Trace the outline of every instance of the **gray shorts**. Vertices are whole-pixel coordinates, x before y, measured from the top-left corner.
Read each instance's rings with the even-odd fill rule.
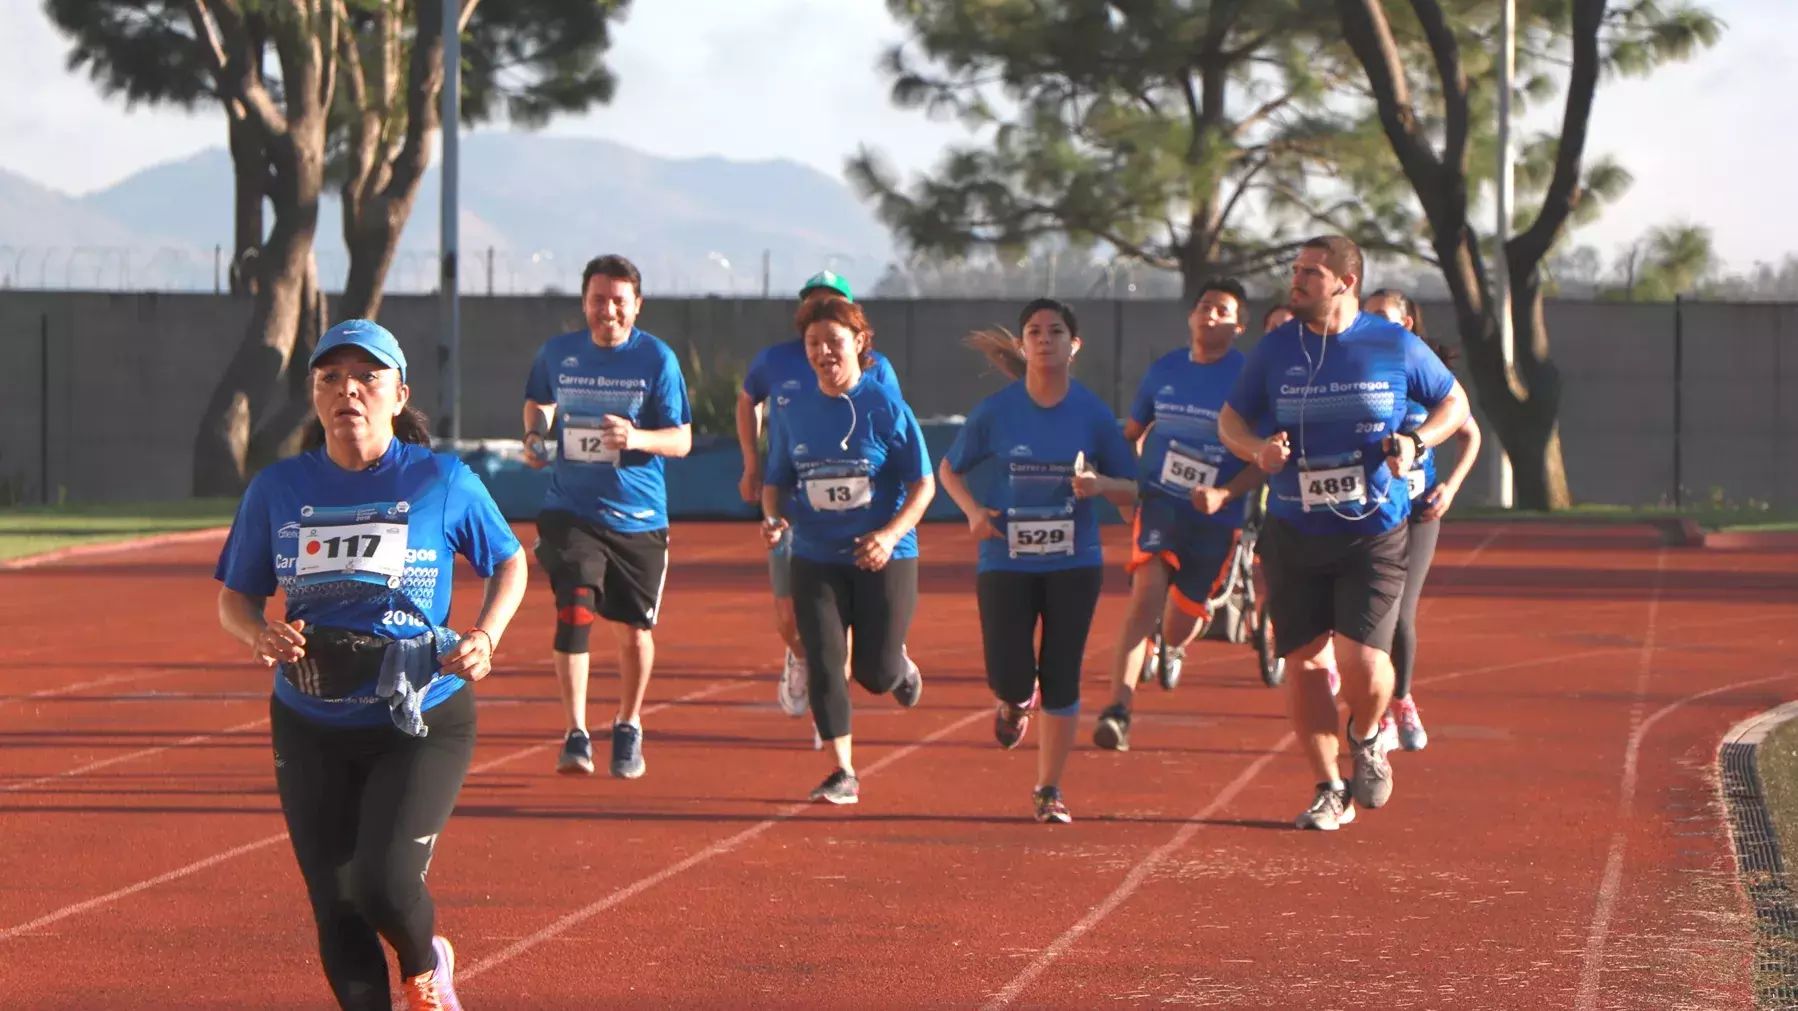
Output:
[[[769,553],[769,572],[774,595],[778,599],[790,599],[792,595],[791,565],[792,561],[792,531],[789,527]]]

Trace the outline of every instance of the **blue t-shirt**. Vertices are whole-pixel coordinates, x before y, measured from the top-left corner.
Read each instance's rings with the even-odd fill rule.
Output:
[[[635,328],[627,340],[617,347],[599,347],[585,330],[554,337],[540,348],[527,381],[525,396],[538,404],[555,404],[559,439],[544,508],[569,512],[622,533],[659,530],[668,526],[664,458],[644,451],[617,452],[602,447],[598,430],[604,415],[620,415],[642,430],[663,430],[691,424],[692,414],[685,380],[672,349],[651,334]]]
[[[1099,526],[1092,500],[1076,499],[1072,484],[1076,455],[1084,454],[1090,468],[1107,477],[1128,478],[1135,473],[1134,455],[1107,403],[1077,381],[1071,382],[1067,396],[1053,407],[1042,407],[1031,399],[1024,381],[1018,380],[977,404],[945,456],[952,471],[962,476],[990,457],[996,469],[983,489],[970,489],[985,508],[1002,510],[992,524],[1006,539],[987,539],[980,542],[978,570],[1048,571],[1103,565]]]
[[[1269,479],[1269,512],[1306,533],[1379,534],[1406,522],[1410,499],[1403,481],[1388,470],[1382,441],[1400,428],[1409,400],[1432,408],[1450,394],[1456,380],[1434,352],[1416,335],[1381,316],[1361,313],[1345,331],[1326,339],[1293,320],[1264,335],[1252,350],[1227,403],[1263,438],[1284,430],[1293,451],[1287,465]]]
[[[931,472],[922,428],[909,407],[893,389],[866,375],[843,397],[826,396],[814,382],[787,395],[783,422],[771,429],[767,483],[790,493],[788,516],[793,533],[792,548],[796,556],[822,563],[855,563],[857,538],[882,527],[902,510],[908,487]],[[891,557],[898,560],[918,557],[915,528],[897,543]]]
[[[462,554],[484,579],[521,548],[485,486],[460,459],[394,439],[381,459],[367,471],[346,471],[330,460],[322,447],[272,464],[255,476],[245,493],[215,571],[215,578],[239,593],[263,599],[283,591],[286,620],[399,639],[417,636],[447,620],[450,610],[454,554]],[[274,679],[274,696],[302,715],[320,722],[344,726],[381,725],[391,720],[388,702],[375,696],[373,679],[344,699],[326,700],[301,693],[277,670]],[[438,675],[425,691],[424,709],[434,707],[466,684],[460,677]]]
[[[1195,487],[1223,487],[1239,475],[1246,465],[1223,445],[1217,432],[1217,417],[1246,360],[1246,355],[1232,347],[1220,360],[1206,365],[1193,360],[1188,348],[1168,353],[1151,364],[1131,405],[1130,418],[1148,429],[1139,475],[1141,494],[1166,496],[1177,501],[1185,519],[1231,527],[1242,525],[1246,499],[1230,503],[1213,515],[1206,515],[1193,506],[1190,498]]]
[[[1414,505],[1439,483],[1433,446],[1425,449],[1417,458],[1407,478],[1408,489]],[[1416,431],[1428,418],[1429,410],[1414,400],[1408,401],[1405,417],[1400,429],[1401,434]]]

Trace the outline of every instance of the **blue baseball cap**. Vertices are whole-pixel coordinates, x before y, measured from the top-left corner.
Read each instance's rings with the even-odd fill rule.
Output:
[[[351,319],[336,324],[322,335],[310,358],[308,368],[315,366],[322,356],[340,347],[354,346],[366,351],[380,362],[399,371],[401,382],[406,382],[407,360],[397,340],[390,331],[373,321],[365,319]]]
[[[804,298],[809,292],[819,289],[826,289],[834,291],[841,295],[846,301],[854,301],[849,283],[842,277],[826,269],[814,275],[805,282],[800,291],[800,297]]]

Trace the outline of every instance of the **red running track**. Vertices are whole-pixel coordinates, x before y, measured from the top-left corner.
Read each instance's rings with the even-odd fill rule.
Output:
[[[481,698],[477,765],[431,868],[442,928],[458,945],[460,990],[469,1008],[1080,1008],[1134,1005],[1231,1008],[1752,1008],[1751,917],[1736,883],[1713,773],[1717,741],[1736,720],[1798,695],[1798,665],[1789,660],[1797,555],[1663,547],[1654,530],[1466,524],[1449,527],[1426,594],[1417,695],[1432,737],[1428,751],[1395,755],[1395,799],[1337,834],[1298,832],[1289,823],[1310,799],[1311,778],[1287,737],[1282,696],[1260,685],[1247,648],[1200,644],[1178,692],[1144,691],[1129,754],[1093,750],[1084,731],[1064,785],[1076,823],[1042,827],[1029,818],[1036,731],[1017,753],[996,746],[979,659],[969,539],[957,525],[927,527],[924,592],[911,647],[927,678],[918,710],[856,696],[862,804],[841,810],[797,804],[828,769],[804,722],[777,711],[764,559],[750,526],[678,526],[646,731],[647,777],[635,782],[553,775],[559,720],[547,654],[553,615],[540,573]],[[330,1006],[273,789],[266,733],[267,679],[214,624],[213,541],[107,552],[0,575],[0,1008],[12,1009],[317,1008]],[[1121,528],[1109,528],[1112,578],[1087,655],[1087,725],[1105,699],[1105,669],[1123,599]],[[595,679],[594,723],[604,725],[616,685],[609,673]],[[463,570],[455,619],[466,624],[479,595]]]

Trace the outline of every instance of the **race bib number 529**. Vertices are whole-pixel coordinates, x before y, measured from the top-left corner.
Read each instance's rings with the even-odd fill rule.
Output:
[[[1070,519],[1050,520],[1014,520],[1007,523],[1007,536],[1010,553],[1014,556],[1026,555],[1074,554],[1074,521]]]

